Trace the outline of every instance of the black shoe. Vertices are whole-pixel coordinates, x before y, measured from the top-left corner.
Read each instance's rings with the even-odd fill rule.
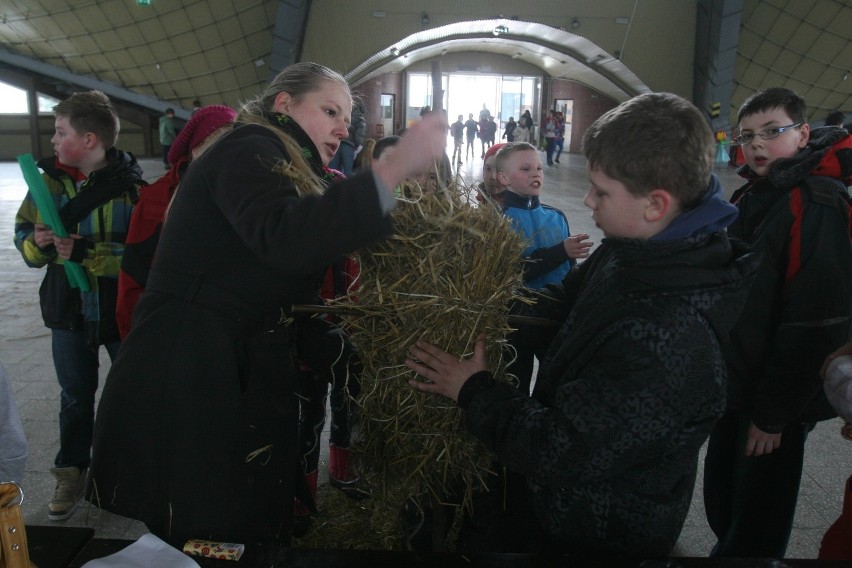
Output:
[[[556,160],[555,158],[555,163],[560,163],[558,157]]]

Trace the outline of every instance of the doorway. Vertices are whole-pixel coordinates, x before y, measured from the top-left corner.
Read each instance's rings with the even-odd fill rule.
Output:
[[[375,138],[379,139],[383,137],[394,133],[394,119],[395,95],[382,93],[380,99],[380,121],[376,126]]]
[[[471,74],[459,73],[444,73],[442,79],[444,94],[443,108],[447,109],[447,115],[450,123],[454,122],[460,113],[466,121],[469,114],[474,114],[474,120],[478,120],[484,104],[497,123],[497,134],[494,140],[499,143],[509,118],[514,118],[516,122],[527,109],[536,122],[540,106],[540,76]],[[432,105],[431,77],[429,73],[412,72],[407,75],[408,97],[407,120],[417,120],[421,106]],[[451,147],[452,141],[448,134],[448,146]]]

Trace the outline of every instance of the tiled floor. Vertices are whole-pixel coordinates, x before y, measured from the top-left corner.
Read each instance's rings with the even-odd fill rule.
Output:
[[[24,421],[30,449],[24,486],[27,495],[24,508],[26,522],[30,524],[49,524],[46,511],[54,486],[50,471],[58,445],[58,424],[59,390],[52,364],[48,330],[42,325],[37,298],[43,271],[26,268],[12,242],[13,219],[26,190],[16,163],[0,163],[0,224],[7,235],[0,242],[0,359],[9,374]],[[821,536],[840,511],[843,482],[852,471],[852,445],[839,436],[840,422],[833,420],[819,425],[811,435],[796,522],[788,554],[792,558],[815,558]],[[542,201],[565,211],[573,233],[587,232],[598,243],[601,235],[592,222],[582,202],[586,187],[585,160],[579,156],[562,154],[562,163],[547,169]],[[70,526],[89,526],[96,529],[98,536],[120,538],[136,538],[147,531],[141,523],[104,512],[83,504],[73,516],[64,523]],[[700,476],[691,509],[676,550],[678,556],[706,556],[715,540],[705,521]],[[481,174],[481,159],[466,160],[459,170],[466,179],[476,180]],[[151,159],[141,161],[150,181],[163,173],[160,161]],[[735,175],[726,168],[717,171],[729,192],[739,184]],[[102,377],[106,376],[110,361],[102,351]]]

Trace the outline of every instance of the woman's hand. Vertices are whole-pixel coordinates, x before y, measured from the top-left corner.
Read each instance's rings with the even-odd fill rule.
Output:
[[[463,385],[470,377],[480,371],[487,370],[485,355],[484,337],[480,335],[475,345],[473,358],[461,360],[458,356],[452,355],[429,343],[420,341],[410,348],[411,357],[405,361],[406,365],[431,382],[426,382],[414,379],[409,381],[410,386],[417,390],[441,395],[456,401]]]
[[[441,113],[430,113],[421,120],[414,123],[401,137],[398,143],[392,148],[392,152],[385,151],[372,165],[373,170],[385,186],[391,191],[399,185],[403,180],[425,172],[437,162],[444,159],[446,144],[446,133],[448,125]]]

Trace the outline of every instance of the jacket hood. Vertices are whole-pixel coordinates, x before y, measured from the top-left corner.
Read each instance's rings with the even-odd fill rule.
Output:
[[[714,233],[727,227],[735,220],[738,214],[738,209],[725,200],[721,184],[716,176],[712,174],[708,187],[705,191],[698,206],[682,213],[673,219],[669,226],[652,238],[652,240],[660,240],[681,239],[700,234]]]
[[[780,190],[788,190],[796,186],[799,181],[810,175],[836,177],[848,185],[852,184],[852,138],[845,129],[833,126],[815,128],[811,131],[808,145],[793,157],[777,159],[769,168],[768,177],[773,186]],[[746,164],[738,170],[738,174],[747,179],[751,180],[757,177]]]
[[[142,168],[132,153],[123,151],[113,147],[106,152],[107,165],[91,174],[91,179],[109,179],[119,177],[128,177],[141,179],[143,174]],[[64,172],[77,182],[87,179],[79,169],[60,163],[56,156],[49,156],[37,161],[38,167],[54,177],[60,172]]]

